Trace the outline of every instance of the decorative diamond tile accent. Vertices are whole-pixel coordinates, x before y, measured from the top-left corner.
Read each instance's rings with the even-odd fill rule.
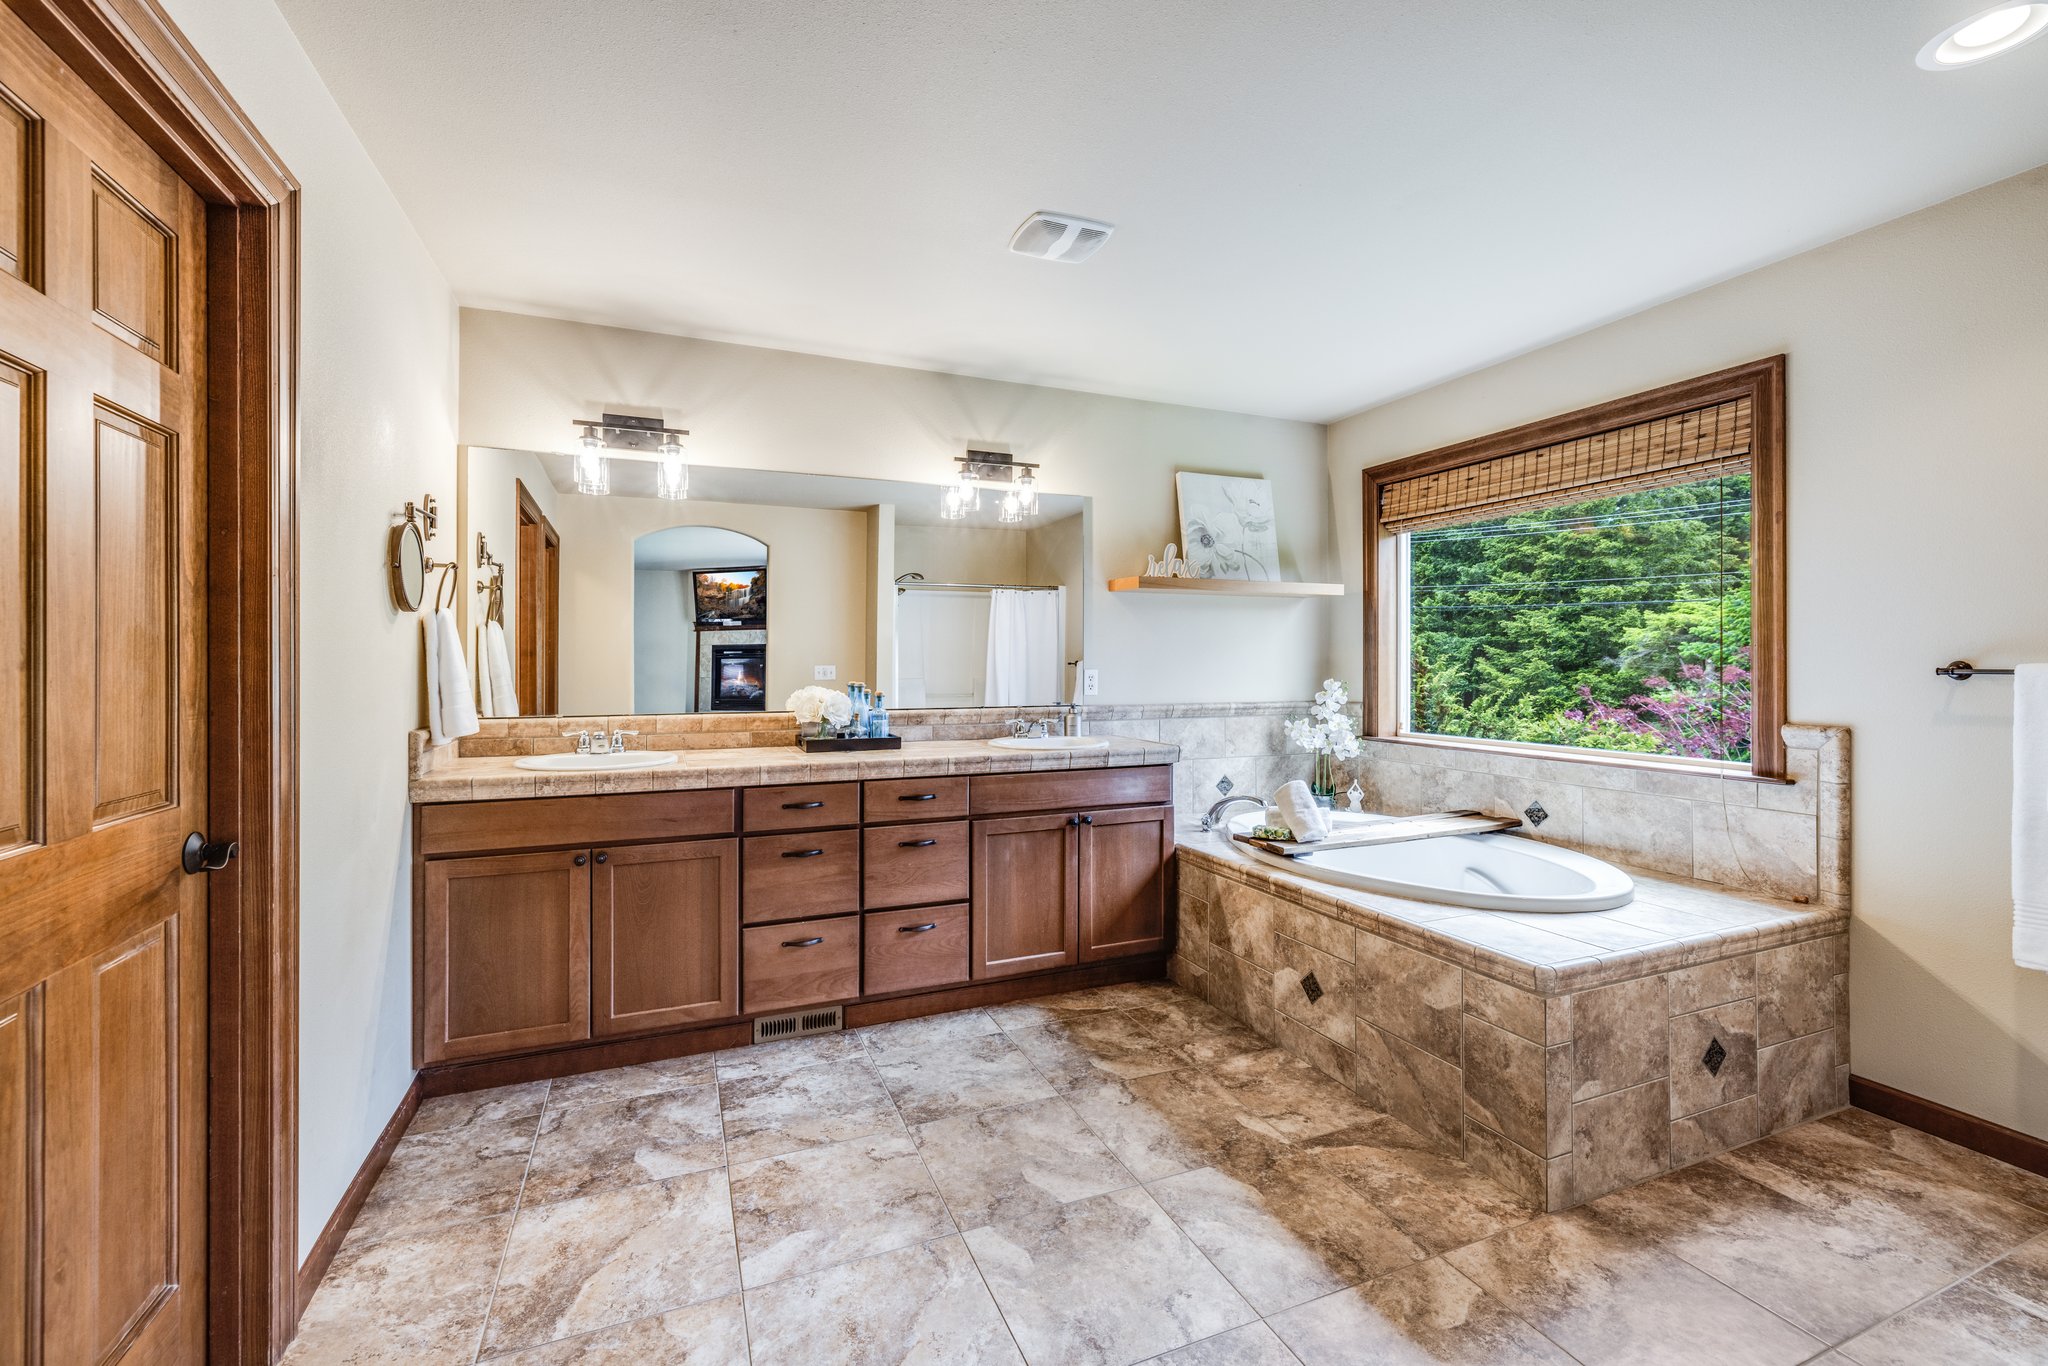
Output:
[[[1701,1060],[1703,1064],[1711,1074],[1717,1076],[1727,1057],[1727,1052],[1718,1038],[1714,1038],[1710,1042]]]
[[[1227,775],[1218,780],[1215,786],[1217,791],[1224,796],[1228,796],[1235,786]]]
[[[1550,813],[1538,802],[1533,801],[1522,813],[1532,826],[1539,827],[1548,819]]]
[[[1302,977],[1300,981],[1300,987],[1311,1004],[1317,1002],[1325,993],[1314,973],[1310,972]]]

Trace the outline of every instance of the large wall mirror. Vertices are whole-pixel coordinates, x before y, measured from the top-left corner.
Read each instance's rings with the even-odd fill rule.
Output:
[[[463,451],[462,536],[471,548],[480,532],[505,564],[499,593],[472,592],[471,628],[480,650],[488,648],[486,618],[496,614],[517,684],[492,710],[499,715],[594,715],[778,711],[797,687],[867,682],[895,709],[1041,705],[1073,700],[1086,650],[1085,585],[1090,581],[1091,507],[1086,498],[1041,493],[1035,515],[1006,524],[995,496],[962,517],[944,517],[939,487],[906,482],[705,467],[694,467],[687,500],[658,497],[655,464],[625,455],[608,460],[609,492],[579,494],[571,456],[475,447]]]

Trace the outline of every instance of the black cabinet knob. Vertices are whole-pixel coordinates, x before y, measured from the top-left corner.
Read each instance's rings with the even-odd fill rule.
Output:
[[[596,863],[600,865],[607,863],[608,859],[608,854],[603,851],[598,851],[594,857]]]
[[[580,853],[574,856],[573,861],[574,866],[581,867],[586,866],[587,860],[586,855]]]

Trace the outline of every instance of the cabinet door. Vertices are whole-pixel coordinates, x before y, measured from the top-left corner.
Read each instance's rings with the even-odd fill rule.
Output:
[[[1085,813],[1080,820],[1080,959],[1085,962],[1165,952],[1167,941],[1166,868],[1173,845],[1173,807],[1159,806]]]
[[[667,843],[596,850],[592,864],[593,1032],[601,1037],[737,1016],[739,1012],[739,847],[735,839]]]
[[[993,978],[1074,965],[1078,960],[1078,817],[1064,814],[974,821],[972,835],[972,968],[975,979]]]
[[[589,855],[579,850],[427,861],[424,871],[424,945],[422,1051],[429,1062],[508,1052],[580,1040],[589,1037]]]

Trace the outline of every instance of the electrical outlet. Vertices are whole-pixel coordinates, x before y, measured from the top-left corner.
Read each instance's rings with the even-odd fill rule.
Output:
[[[814,666],[814,681],[830,681],[836,679],[836,665],[822,664]]]
[[[1095,669],[1086,669],[1083,675],[1083,691],[1085,696],[1093,697],[1099,695],[1099,671]]]

